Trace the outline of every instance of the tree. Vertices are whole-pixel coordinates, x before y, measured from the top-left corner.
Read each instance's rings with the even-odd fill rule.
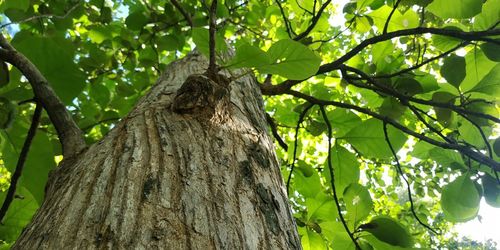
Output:
[[[498,112],[500,53],[500,1],[492,0],[453,1],[449,0],[361,0],[348,2],[342,9],[331,1],[179,1],[173,0],[132,1],[4,0],[0,5],[4,20],[0,40],[0,162],[2,197],[0,240],[16,249],[80,247],[190,248],[311,249],[380,249],[452,246],[449,234],[453,224],[477,218],[481,197],[491,206],[500,207]],[[275,151],[269,132],[279,146]],[[346,21],[335,25],[342,16]]]

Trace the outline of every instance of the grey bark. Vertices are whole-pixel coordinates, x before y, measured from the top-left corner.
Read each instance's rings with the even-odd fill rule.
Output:
[[[51,174],[46,190],[45,201],[12,249],[300,249],[300,242],[288,203],[272,141],[267,132],[262,99],[254,78],[246,76],[230,84],[231,88],[229,102],[219,108],[224,109],[224,115],[211,120],[196,113],[179,114],[172,111],[171,105],[177,90],[189,75],[205,72],[207,65],[206,58],[193,54],[170,65],[148,94],[140,100],[133,110],[103,139],[75,158],[62,162],[58,169]]]

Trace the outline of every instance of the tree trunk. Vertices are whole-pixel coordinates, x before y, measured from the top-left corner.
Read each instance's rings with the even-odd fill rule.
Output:
[[[172,103],[177,90],[189,75],[202,72],[207,66],[206,59],[194,53],[170,65],[159,81],[125,118],[101,141],[93,145],[73,160],[69,159],[63,161],[57,170],[52,173],[46,189],[45,201],[13,247],[15,249],[264,249],[300,249],[300,242],[287,200],[272,141],[267,132],[262,99],[254,78],[246,76],[230,84],[231,89],[227,104],[222,108],[225,115],[210,119],[197,113],[173,113]]]

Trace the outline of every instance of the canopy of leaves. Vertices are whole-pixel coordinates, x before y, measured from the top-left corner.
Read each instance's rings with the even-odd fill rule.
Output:
[[[278,155],[282,163],[282,171],[304,249],[373,249],[424,247],[437,248],[447,246],[455,240],[443,232],[451,231],[452,223],[476,218],[482,196],[491,206],[500,207],[500,183],[498,177],[500,153],[499,131],[500,63],[500,0],[353,0],[343,5],[331,0],[290,1],[278,0],[220,0],[217,9],[216,53],[221,56],[231,49],[234,57],[218,56],[218,65],[226,69],[242,68],[257,75],[264,96],[267,113],[272,117],[274,134],[279,135]],[[208,8],[210,1],[152,0],[148,1],[76,0],[3,0],[0,4],[2,34],[36,65],[68,108],[89,143],[97,142],[149,89],[167,64],[188,53],[195,47],[204,54],[209,55]],[[26,163],[16,196],[0,227],[0,242],[7,246],[13,242],[41,203],[48,173],[61,158],[61,149],[55,129],[44,114]],[[0,67],[0,198],[2,202],[31,120],[33,92],[25,77],[14,67],[1,59]]]

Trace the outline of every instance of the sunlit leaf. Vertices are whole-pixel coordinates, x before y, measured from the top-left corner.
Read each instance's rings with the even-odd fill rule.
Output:
[[[38,204],[34,197],[30,194],[28,190],[21,186],[18,186],[16,192],[19,198],[15,198],[11,204],[4,218],[0,224],[0,239],[9,242],[15,241],[24,228],[30,221],[33,215],[38,208]],[[4,202],[6,193],[0,191],[0,201]]]
[[[341,138],[344,139],[352,145],[366,157],[388,158],[393,156],[384,135],[383,126],[382,122],[374,119],[369,119],[353,129]],[[401,148],[406,140],[406,138],[403,133],[389,125],[388,126],[388,136],[392,146],[396,152]]]
[[[441,206],[446,217],[449,221],[456,222],[464,222],[473,219],[477,214],[479,210],[479,204],[481,196],[476,187],[468,175],[462,175],[450,183],[443,187],[441,199]]]
[[[276,74],[291,79],[299,80],[304,79],[313,75],[317,72],[321,61],[319,57],[307,47],[300,43],[288,39],[281,40],[273,44],[267,52],[270,59],[271,64],[265,66],[257,67],[257,70],[264,73]]]
[[[411,236],[405,228],[405,227],[395,220],[387,216],[378,216],[374,218],[369,222],[361,226],[362,230],[369,232],[379,240],[380,240],[394,246],[407,247],[411,247],[413,244],[413,240]]]
[[[346,188],[343,195],[343,198],[345,205],[346,203],[347,217],[350,225],[353,226],[364,219],[369,215],[373,208],[373,203],[369,192],[367,188],[357,183],[353,183]]]
[[[481,12],[481,9],[483,1],[481,0],[435,0],[427,6],[427,9],[436,15],[442,18],[467,18],[472,17],[477,14]]]

